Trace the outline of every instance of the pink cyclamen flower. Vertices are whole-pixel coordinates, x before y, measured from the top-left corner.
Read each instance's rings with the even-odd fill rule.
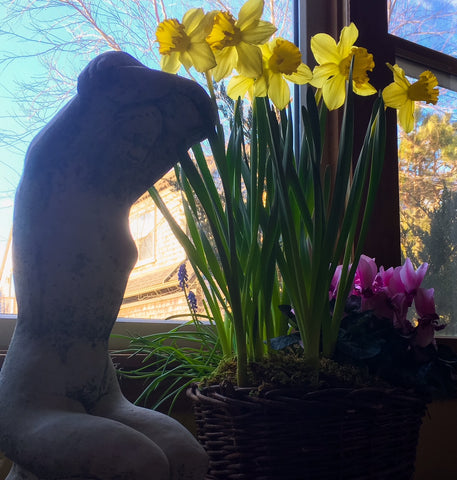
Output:
[[[377,270],[375,259],[362,255],[357,274],[356,283],[356,288],[360,291],[356,293],[361,295],[361,311],[371,310],[373,314],[380,318],[385,318],[393,320],[395,314],[388,288],[389,283],[395,269],[390,268],[386,271],[382,266]]]
[[[414,338],[414,344],[422,347],[426,347],[431,344],[435,345],[435,340],[434,336],[436,331],[443,329],[445,325],[439,323],[439,317],[436,311],[434,297],[434,288],[429,289],[419,288],[416,293],[414,301],[417,313],[419,317]]]
[[[404,284],[408,291],[413,291],[419,288],[425,275],[428,268],[428,263],[424,263],[415,271],[410,259],[407,257],[401,271],[401,276]]]
[[[414,300],[416,311],[419,317],[419,318],[423,318],[432,316],[433,317],[437,316],[435,307],[434,294],[434,288],[427,289],[423,288],[419,288],[416,293],[415,300]]]
[[[390,298],[384,290],[380,290],[378,291],[374,291],[373,295],[369,297],[361,297],[361,311],[367,311],[369,310],[373,312],[373,314],[379,318],[383,318],[393,320],[394,314],[395,313],[391,303]]]
[[[393,310],[393,324],[395,328],[401,329],[402,333],[406,335],[411,333],[414,329],[411,323],[407,318],[408,310],[410,306],[408,296],[404,293],[400,292],[395,294],[394,296],[390,298],[390,302]]]
[[[330,286],[329,293],[329,300],[336,299],[339,284],[341,276],[342,269],[342,265],[338,265],[335,270]]]
[[[378,272],[378,269],[374,258],[371,258],[365,255],[361,255],[357,268],[354,281],[354,293],[358,295],[367,296],[371,296],[373,293],[373,283]]]
[[[428,263],[423,263],[416,271],[414,268],[410,259],[408,257],[402,266],[396,267],[393,272],[388,284],[388,289],[391,297],[392,297],[399,293],[404,293],[407,297],[408,306],[412,305],[414,297],[417,291],[420,286],[428,268]]]
[[[394,273],[394,269],[395,268],[391,267],[387,270],[385,270],[383,266],[381,266],[378,273],[375,278],[374,283],[374,291],[378,292],[380,291],[384,291],[388,289],[391,279]]]
[[[424,263],[415,271],[410,259],[406,258],[404,265],[400,268],[400,276],[402,281],[405,288],[405,293],[414,296],[420,286],[428,268],[428,264]]]

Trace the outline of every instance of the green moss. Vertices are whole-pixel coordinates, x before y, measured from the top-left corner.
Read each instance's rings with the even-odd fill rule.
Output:
[[[376,386],[388,386],[378,378],[372,376],[366,371],[351,365],[342,365],[330,359],[322,358],[318,369],[307,361],[303,356],[296,352],[290,353],[275,352],[261,361],[250,363],[248,367],[249,384],[256,387],[260,390],[276,388],[297,388],[310,391],[326,388],[346,388]],[[212,374],[201,381],[202,386],[216,385],[227,381],[236,386],[236,358],[224,359]]]

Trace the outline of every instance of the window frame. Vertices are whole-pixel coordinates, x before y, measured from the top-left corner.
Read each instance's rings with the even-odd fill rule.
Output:
[[[378,67],[370,77],[374,86],[379,89],[391,83],[391,72],[386,68],[378,68],[387,62],[392,64],[397,63],[404,69],[407,75],[418,76],[424,69],[430,69],[437,77],[440,86],[457,91],[457,58],[453,57],[391,34],[388,31],[387,0],[377,0],[370,2],[368,9],[366,0],[349,0],[349,20],[354,22],[359,28],[359,42],[373,54]],[[377,263],[386,267],[399,265],[401,261],[398,158],[397,116],[393,109],[387,109],[387,139],[385,165],[374,213],[366,244],[365,253],[377,259]],[[369,112],[369,103],[358,97],[357,113],[368,118]],[[457,352],[457,337],[436,335],[440,342],[448,344]],[[361,132],[358,132],[360,137],[355,142],[359,144],[363,141]]]
[[[457,90],[457,58],[439,52],[391,34],[388,31],[387,0],[377,0],[370,3],[368,9],[366,0],[349,0],[349,20],[354,22],[359,28],[359,42],[373,54],[378,67],[370,78],[374,86],[379,89],[383,88],[391,82],[391,72],[386,68],[378,68],[387,62],[392,64],[398,63],[408,75],[414,76],[426,69],[431,69],[438,79],[440,86]],[[378,263],[387,267],[399,265],[401,261],[399,212],[398,157],[397,146],[398,142],[396,112],[391,109],[387,109],[387,145],[385,165],[376,207],[374,217],[367,239],[366,254],[377,258]],[[362,99],[358,98],[357,113],[368,119],[370,104]],[[359,131],[360,138],[355,140],[359,145],[363,140]]]

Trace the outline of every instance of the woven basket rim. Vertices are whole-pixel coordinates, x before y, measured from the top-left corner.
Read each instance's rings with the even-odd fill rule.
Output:
[[[305,391],[294,388],[281,388],[270,390],[259,395],[253,393],[259,390],[255,387],[240,387],[229,385],[216,385],[200,388],[199,383],[194,383],[187,390],[187,395],[193,402],[211,404],[215,407],[237,406],[241,408],[254,409],[262,408],[266,406],[282,408],[287,404],[287,409],[295,405],[299,408],[304,404],[317,404],[324,405],[328,403],[334,406],[339,404],[343,405],[356,404],[360,407],[376,408],[383,404],[402,403],[409,402],[410,408],[425,411],[426,401],[422,398],[409,391],[395,387],[390,388],[380,387],[332,388],[327,388],[311,391]]]

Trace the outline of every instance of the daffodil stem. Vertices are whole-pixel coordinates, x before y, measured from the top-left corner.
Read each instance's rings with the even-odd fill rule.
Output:
[[[217,101],[213,83],[213,78],[210,72],[206,70],[205,75],[205,76],[210,96],[211,99],[214,104],[215,110],[217,113],[217,121],[216,128],[219,136],[220,134],[222,139],[223,137],[224,139],[224,131],[221,123]]]
[[[205,74],[207,84],[211,99],[212,99],[215,104],[216,102],[216,97],[213,84],[213,80],[212,76],[209,71],[206,71]]]

